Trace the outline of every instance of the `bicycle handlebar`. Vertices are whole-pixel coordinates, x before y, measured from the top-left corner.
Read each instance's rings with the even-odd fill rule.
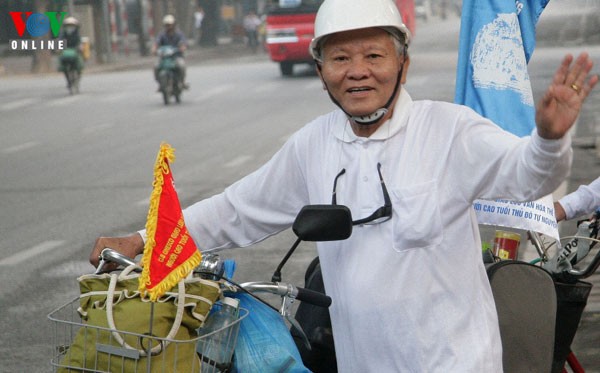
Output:
[[[567,271],[568,274],[578,279],[584,279],[590,276],[595,273],[595,272],[600,266],[600,250],[595,256],[594,258],[585,269],[581,270],[575,269],[573,268]]]
[[[94,274],[99,274],[104,272],[104,269],[106,265],[112,262],[125,267],[132,265],[136,265],[135,261],[128,257],[110,248],[104,248],[101,252],[99,257],[100,261],[98,266]],[[141,267],[139,269],[141,272]],[[136,271],[138,270],[136,267]]]
[[[331,305],[332,301],[330,297],[322,293],[305,288],[297,287],[298,293],[296,298],[304,302],[321,307],[327,308]]]
[[[241,287],[251,292],[262,292],[269,293],[285,297],[285,296],[318,306],[327,308],[331,305],[332,301],[330,297],[322,293],[308,289],[302,288],[289,283],[277,282],[248,282],[241,284]],[[100,263],[95,273],[98,274],[103,272],[106,264],[113,262],[125,267],[136,264],[132,259],[125,256],[110,248],[104,248],[100,255]]]
[[[331,304],[331,298],[323,293],[299,287],[292,284],[280,282],[248,282],[241,284],[241,287],[250,292],[262,292],[269,293],[281,296],[288,296],[292,298],[318,306],[328,308]]]
[[[600,251],[598,251],[594,257],[584,269],[570,268],[554,274],[560,276],[565,275],[577,280],[586,278],[592,275],[600,266]],[[528,236],[543,262],[548,260],[547,249],[542,242],[539,233],[532,231],[528,231]],[[586,240],[590,240],[598,242],[594,237],[574,236],[570,238],[578,238]]]
[[[254,292],[259,292],[270,293],[282,297],[282,305],[279,313],[287,319],[294,328],[298,330],[306,347],[312,349],[309,340],[299,323],[291,316],[290,311],[291,305],[295,299],[314,305],[327,308],[331,305],[332,301],[330,297],[322,293],[315,291],[299,287],[289,283],[277,282],[249,282],[239,285],[225,279],[233,284],[240,287],[265,304],[277,311],[274,307],[252,294]],[[100,262],[95,274],[103,273],[106,264],[113,262],[125,267],[136,263],[132,259],[125,256],[110,248],[105,248],[101,253],[100,258]],[[213,266],[206,264],[199,266],[202,270],[196,273],[201,273],[215,275],[214,271],[210,270]],[[214,265],[218,259],[206,257]],[[137,266],[134,270],[141,271],[141,267]],[[209,272],[202,272],[208,268]],[[222,277],[220,273],[218,277]]]

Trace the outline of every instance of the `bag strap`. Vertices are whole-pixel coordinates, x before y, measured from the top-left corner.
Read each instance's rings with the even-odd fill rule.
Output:
[[[114,337],[121,346],[128,349],[137,350],[141,356],[146,356],[147,352],[146,350],[139,350],[126,343],[118,331],[115,325],[113,313],[113,300],[117,283],[119,279],[128,274],[136,267],[136,265],[132,265],[125,268],[121,274],[112,274],[111,277],[107,293],[106,309],[108,325]],[[163,348],[167,347],[170,341],[167,341],[174,338],[179,330],[183,317],[185,302],[185,287],[183,280],[178,283],[178,289],[177,310],[173,324],[168,334],[165,338],[168,340],[154,347],[150,350],[150,355],[155,355],[161,352]]]

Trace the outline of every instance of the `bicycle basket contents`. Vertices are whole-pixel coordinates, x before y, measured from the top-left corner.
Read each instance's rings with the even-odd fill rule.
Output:
[[[196,330],[202,325],[213,304],[220,295],[220,288],[217,282],[194,277],[183,280],[152,305],[148,298],[139,296],[138,287],[139,273],[131,273],[136,266],[131,266],[119,273],[92,275],[84,275],[78,278],[80,289],[80,305],[78,311],[82,319],[82,324],[61,360],[59,372],[76,371],[78,367],[83,370],[121,372],[146,371],[149,359],[151,372],[162,371],[174,371],[183,372],[200,371],[200,361],[196,354],[196,344],[192,343],[197,336]]]

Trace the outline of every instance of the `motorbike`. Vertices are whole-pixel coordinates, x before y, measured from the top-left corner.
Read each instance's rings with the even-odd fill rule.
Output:
[[[169,105],[172,97],[178,103],[180,103],[182,91],[183,91],[183,82],[181,78],[177,64],[177,58],[178,48],[171,46],[162,46],[157,49],[157,54],[159,57],[158,72],[157,76],[160,87],[160,91],[165,105]]]
[[[81,77],[81,58],[77,49],[73,48],[67,48],[60,54],[60,70],[64,72],[67,82],[67,88],[70,94],[74,94],[79,93],[79,85]]]

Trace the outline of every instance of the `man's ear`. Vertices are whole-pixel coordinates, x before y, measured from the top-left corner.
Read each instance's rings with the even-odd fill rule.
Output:
[[[322,74],[321,68],[322,69],[321,63],[315,60],[315,69],[321,81],[323,90],[327,90]]]
[[[405,53],[404,61],[402,69],[403,69],[401,79],[401,84],[405,84],[406,82],[407,74],[409,69],[410,63],[410,58],[407,53],[406,55]]]

